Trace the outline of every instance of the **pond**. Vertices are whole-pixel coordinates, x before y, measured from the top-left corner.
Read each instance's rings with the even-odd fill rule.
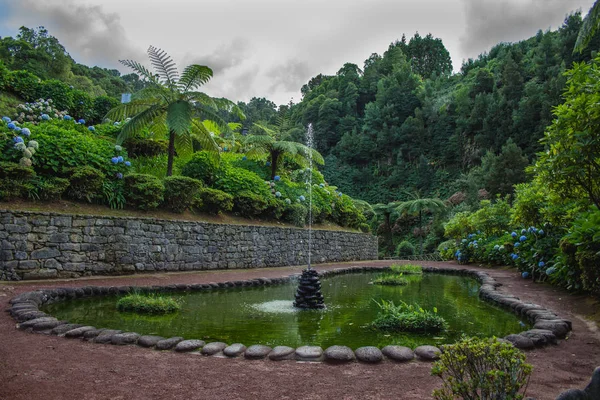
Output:
[[[322,290],[327,308],[323,310],[298,311],[292,305],[297,283],[252,288],[220,289],[198,292],[178,292],[169,295],[181,299],[182,307],[178,313],[162,316],[147,316],[116,311],[117,296],[94,297],[51,304],[43,309],[55,317],[69,322],[140,333],[144,335],[181,336],[187,339],[202,339],[206,341],[222,341],[227,343],[262,344],[271,346],[282,345],[293,347],[304,345],[317,345],[325,348],[332,345],[345,345],[354,349],[369,345],[382,347],[393,343],[413,348],[427,344],[436,345],[453,342],[464,334],[469,336],[498,337],[527,330],[530,325],[514,315],[480,300],[478,296],[479,285],[475,280],[463,277],[433,274],[408,277],[409,284],[405,286],[383,286],[370,284],[381,273],[365,272],[322,278]],[[418,305],[425,309],[436,308],[449,324],[449,329],[443,333],[427,334],[381,332],[367,326],[378,316],[379,308],[376,302],[383,299]]]

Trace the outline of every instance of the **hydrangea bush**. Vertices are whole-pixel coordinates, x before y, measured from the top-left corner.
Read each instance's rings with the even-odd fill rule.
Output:
[[[62,119],[69,115],[66,110],[60,111],[54,106],[52,99],[38,99],[36,102],[17,105],[17,113],[14,118],[14,120],[20,123],[28,122],[35,124],[53,119]]]

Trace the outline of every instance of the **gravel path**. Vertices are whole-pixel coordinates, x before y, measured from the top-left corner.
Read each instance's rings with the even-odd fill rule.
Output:
[[[118,347],[42,335],[36,335],[16,330],[14,320],[3,311],[0,315],[0,400],[35,399],[259,399],[429,399],[433,389],[440,385],[439,379],[430,376],[430,364],[419,362],[404,364],[383,363],[370,365],[356,363],[336,366],[326,364],[225,359],[148,350],[135,346]],[[593,302],[589,297],[571,295],[557,288],[520,279],[515,271],[500,269],[484,269],[503,285],[501,290],[517,295],[522,299],[544,305],[573,322],[573,331],[570,337],[559,344],[527,353],[528,361],[535,366],[527,395],[540,400],[553,400],[560,392],[570,388],[584,388],[595,367],[600,365],[600,334],[596,325],[582,317],[592,312]],[[161,285],[181,283],[203,283],[263,277],[278,277],[300,272],[302,267],[284,267],[271,269],[215,271],[71,280],[67,281],[8,283],[0,283],[0,309],[6,309],[10,298],[17,294],[39,288],[58,286],[115,285]],[[389,261],[366,262],[316,266],[318,270],[355,265],[390,265]],[[451,263],[425,263],[437,267],[457,267]]]

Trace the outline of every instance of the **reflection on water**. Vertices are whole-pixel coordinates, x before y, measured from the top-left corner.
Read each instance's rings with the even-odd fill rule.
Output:
[[[182,299],[182,311],[166,316],[140,316],[135,314],[118,312],[115,307],[117,297],[89,298],[49,305],[43,309],[56,317],[70,322],[164,336],[178,336],[235,343],[297,346],[304,345],[318,345],[324,347],[337,344],[355,348],[366,345],[384,346],[390,344],[398,344],[413,347],[424,344],[438,344],[452,342],[463,334],[474,336],[501,336],[526,330],[527,324],[511,314],[478,299],[478,283],[469,278],[430,274],[419,277],[406,276],[410,283],[405,286],[383,286],[370,284],[380,273],[357,273],[322,279],[322,290],[327,306],[325,310],[296,311],[292,306],[296,283],[257,288],[221,289],[205,292],[173,295]],[[368,327],[378,313],[378,307],[373,300],[380,301],[381,299],[418,304],[424,308],[437,307],[438,311],[449,323],[449,331],[436,335],[378,332]]]

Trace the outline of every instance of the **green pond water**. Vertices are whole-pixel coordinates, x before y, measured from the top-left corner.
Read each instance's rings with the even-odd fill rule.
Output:
[[[61,319],[76,323],[168,337],[181,336],[187,339],[199,339],[232,343],[298,346],[305,345],[318,345],[324,348],[335,344],[348,346],[354,349],[368,345],[381,347],[390,344],[398,344],[414,348],[418,345],[451,343],[463,335],[491,337],[521,332],[529,326],[514,315],[482,301],[478,297],[479,284],[475,280],[462,277],[428,274],[422,276],[409,276],[408,286],[383,286],[370,284],[380,273],[356,273],[322,279],[322,290],[327,306],[326,310],[300,311],[293,309],[292,302],[296,288],[296,283],[256,288],[218,289],[201,292],[171,294],[182,301],[182,311],[167,316],[146,316],[116,311],[117,296],[94,297],[52,304],[45,307],[45,311]],[[381,332],[366,326],[377,317],[379,309],[374,300],[382,299],[417,304],[426,309],[437,307],[438,313],[446,319],[449,325],[449,331],[435,334],[418,334]]]

